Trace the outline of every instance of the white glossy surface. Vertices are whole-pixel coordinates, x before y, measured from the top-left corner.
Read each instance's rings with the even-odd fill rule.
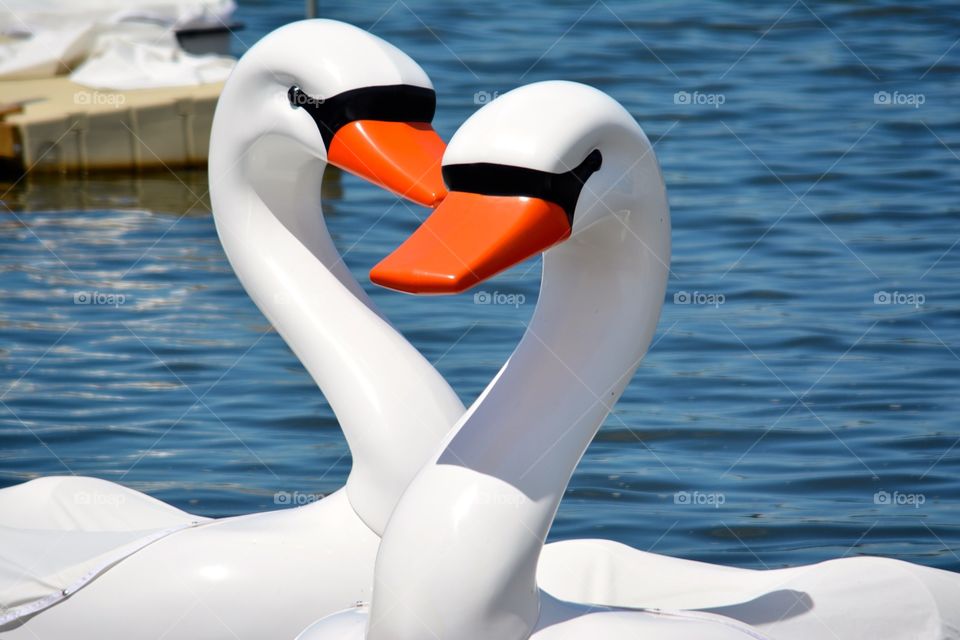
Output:
[[[717,608],[778,638],[832,637],[823,629],[843,628],[841,638],[876,637],[878,628],[922,638],[960,638],[956,575],[892,561],[855,559],[768,573],[702,565],[623,548],[613,554],[603,541],[571,541],[539,548],[564,485],[591,433],[629,379],[626,343],[636,341],[633,353],[641,356],[660,308],[666,229],[655,221],[662,183],[652,157],[630,149],[628,143],[647,144],[638,128],[631,136],[616,136],[604,150],[604,169],[633,165],[626,185],[613,173],[597,173],[578,209],[574,240],[547,255],[542,298],[531,332],[425,476],[439,479],[439,486],[410,492],[378,593],[378,609],[392,598],[402,605],[426,606],[425,620],[444,625],[444,637],[471,638],[491,629],[502,638],[534,631],[534,637],[638,637],[742,636],[742,628],[694,617],[677,626],[661,615],[586,610],[537,593],[534,574],[544,591],[568,600],[626,607]],[[265,638],[292,637],[317,617],[350,607],[347,631],[357,634],[366,621],[354,602],[368,599],[379,538],[357,515],[381,528],[404,486],[463,408],[436,372],[381,318],[339,260],[323,224],[318,195],[324,153],[312,121],[287,106],[285,82],[292,81],[317,96],[328,92],[316,78],[323,75],[340,88],[397,81],[430,86],[421,71],[390,46],[348,26],[318,22],[289,26],[264,40],[231,81],[231,105],[223,107],[210,166],[218,228],[242,282],[317,380],[340,417],[358,464],[346,489],[308,507],[221,520],[171,535],[136,554],[61,604],[0,637],[80,638]],[[567,126],[568,135],[543,140],[539,168],[563,165],[588,145],[571,137],[591,132]],[[817,605],[782,621],[757,619],[778,610],[768,597],[786,588],[805,593]],[[636,126],[620,108],[581,88],[583,101],[596,105],[577,117],[604,116],[611,131]],[[377,633],[396,639],[415,632],[418,621],[411,618]],[[399,54],[403,57],[381,82],[372,66]],[[331,73],[326,55],[349,57],[349,73]],[[597,287],[595,279],[627,266],[631,273]],[[367,56],[349,56],[351,45],[372,38]],[[536,148],[536,127],[521,118],[522,134]],[[562,415],[585,406],[582,420],[563,423]],[[316,38],[314,29],[346,30],[339,37]],[[620,381],[610,362],[627,365]],[[49,515],[23,512],[23,523]],[[496,135],[490,148],[511,148]],[[627,304],[624,318],[608,308]],[[404,535],[417,537],[413,546],[403,546]],[[499,161],[523,164],[505,152]],[[555,357],[576,366],[558,366]]]
[[[327,639],[336,638],[340,640],[361,639],[365,637],[369,615],[369,607],[365,604],[358,604],[352,608],[332,614],[314,623],[297,636],[296,640]]]
[[[379,539],[355,515],[342,490],[318,502],[298,508],[217,520],[167,536],[124,560],[87,586],[57,605],[0,634],[4,638],[73,638],[78,640],[184,638],[264,639],[278,637],[292,637],[314,620],[370,596],[370,576]]]
[[[742,640],[746,638],[765,640],[769,637],[734,620],[710,613],[673,611],[627,611],[565,603],[544,594],[537,631],[528,637],[535,640],[581,640],[592,638],[654,638],[658,640],[688,640],[692,638],[710,638],[714,640]],[[367,606],[361,606],[338,612],[310,626],[295,640],[364,640],[374,627]],[[426,638],[442,638],[445,636],[425,635]]]
[[[462,403],[435,369],[382,317],[345,266],[326,229],[320,205],[321,178],[326,165],[326,151],[314,121],[306,111],[289,106],[286,91],[294,84],[313,97],[327,97],[365,86],[400,84],[432,87],[422,68],[395,47],[358,28],[334,21],[318,20],[289,24],[268,35],[245,54],[221,95],[214,120],[209,161],[212,203],[217,228],[226,253],[244,288],[311,374],[337,416],[351,450],[353,465],[346,487],[351,502],[363,521],[380,533],[400,494],[463,410]]]
[[[380,546],[367,636],[370,640],[447,639],[689,638],[767,637],[785,640],[830,637],[845,639],[960,638],[960,575],[882,558],[852,558],[778,571],[750,571],[657,556],[604,541],[575,540],[542,547],[568,479],[584,450],[634,372],[651,339],[663,299],[669,255],[669,215],[662,178],[649,142],[629,115],[609,98],[583,85],[550,81],[508,92],[477,113],[453,136],[444,163],[486,161],[567,171],[595,147],[603,153],[603,168],[590,178],[579,201],[571,239],[545,253],[541,295],[529,328],[507,364],[455,427],[435,461],[424,468],[398,504]],[[597,606],[635,609],[597,611]]]
[[[15,621],[55,606],[111,568],[116,562],[173,533],[209,521],[184,512],[143,494],[110,482],[94,478],[52,476],[37,479],[0,491],[0,629]]]
[[[536,581],[537,559],[568,480],[588,443],[632,376],[651,340],[663,302],[670,251],[670,219],[663,179],[648,140],[634,120],[618,103],[594,89],[570,82],[536,83],[507,93],[480,110],[475,117],[497,127],[479,128],[470,120],[453,136],[443,163],[489,161],[488,149],[508,149],[519,138],[525,149],[515,157],[502,151],[496,161],[526,167],[529,155],[546,155],[536,169],[561,159],[571,169],[595,148],[603,154],[603,166],[587,180],[577,206],[571,238],[544,253],[543,280],[536,310],[518,347],[495,379],[455,427],[435,461],[422,469],[399,503],[385,532],[377,562],[369,638],[373,640],[402,640],[435,636],[465,640],[527,638],[538,626],[541,600]],[[643,631],[640,619],[630,638]],[[552,114],[540,121],[529,114]]]
[[[220,520],[173,534],[135,553],[70,597],[3,636],[13,638],[91,638],[223,637],[251,638],[292,637],[311,621],[368,597],[380,531],[401,492],[463,410],[461,402],[434,368],[380,315],[344,265],[326,229],[320,204],[320,187],[327,155],[315,123],[303,109],[291,109],[286,92],[294,83],[317,98],[364,86],[402,83],[430,87],[429,79],[416,63],[391,45],[349,24],[320,20],[290,24],[268,35],[248,51],[225,86],[214,119],[210,155],[211,196],[217,228],[228,257],[245,289],[312,375],[339,419],[354,458],[346,489],[307,507]],[[22,530],[34,516],[27,508],[4,511],[0,522]],[[45,506],[41,494],[25,486],[8,489],[36,497],[19,503]],[[123,509],[154,499],[141,495],[143,500],[130,500]],[[105,482],[117,492],[130,490]],[[103,530],[97,522],[89,533]]]
[[[703,563],[649,553],[607,540],[576,540],[547,544],[541,555],[537,580],[545,591],[563,600],[617,607],[704,611],[722,615],[750,625],[777,640],[897,638],[931,640],[960,638],[960,580],[956,574],[892,559],[872,557],[849,557],[806,566],[766,570],[751,570]]]

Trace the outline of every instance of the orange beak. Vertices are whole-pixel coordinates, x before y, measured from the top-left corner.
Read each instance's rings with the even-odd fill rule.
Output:
[[[565,211],[557,204],[538,198],[515,196],[493,196],[454,191],[449,193],[440,205],[406,241],[371,270],[370,277],[373,282],[384,287],[415,294],[438,294],[459,293],[499,273],[569,237],[571,226]]]
[[[376,184],[400,196],[429,207],[434,207],[446,194],[441,172],[441,161],[446,145],[428,123],[414,123],[360,120],[342,126],[334,136],[328,149],[328,160],[331,164]]]

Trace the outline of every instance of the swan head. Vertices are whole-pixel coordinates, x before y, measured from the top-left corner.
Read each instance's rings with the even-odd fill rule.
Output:
[[[441,204],[415,233],[370,272],[376,284],[408,293],[455,293],[463,291],[532,256],[562,243],[584,241],[595,225],[614,216],[663,215],[666,205],[663,180],[650,143],[635,120],[620,104],[598,89],[574,82],[553,81],[530,84],[502,95],[473,114],[453,136],[444,155],[442,171],[449,192]]]
[[[422,68],[402,51],[372,34],[348,24],[330,20],[305,20],[281,27],[257,42],[238,62],[226,84],[217,107],[211,139],[211,169],[218,148],[230,149],[223,161],[227,166],[246,154],[263,156],[268,166],[270,154],[301,156],[332,164],[425,206],[432,206],[445,194],[439,164],[445,145],[431,127],[436,101],[432,83]]]

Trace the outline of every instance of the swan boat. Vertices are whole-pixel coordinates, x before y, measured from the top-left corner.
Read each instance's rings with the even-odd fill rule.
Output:
[[[416,64],[392,46],[351,26],[329,21],[309,21],[284,27],[257,44],[240,62],[218,108],[211,152],[211,192],[218,232],[241,282],[320,385],[342,424],[355,461],[346,488],[319,502],[299,508],[214,520],[190,514],[113,482],[83,477],[42,478],[0,491],[0,637],[153,638],[158,636],[248,638],[291,636],[316,617],[368,598],[380,533],[404,488],[464,410],[462,404],[431,366],[385,321],[343,265],[331,242],[320,213],[319,184],[325,163],[334,164],[426,206],[436,205],[445,191],[433,169],[444,147],[428,127],[430,81]],[[752,572],[656,556],[603,540],[574,540],[546,545],[539,556],[539,586],[558,600],[626,607],[650,606],[746,608],[797,581],[789,572]],[[364,97],[389,95],[401,104],[392,114],[374,110]],[[641,580],[636,578],[661,567],[673,579]],[[932,617],[930,603],[920,599],[917,618]],[[711,577],[718,588],[690,589]],[[407,383],[406,395],[390,396],[399,383]]]
[[[0,637],[5,638],[223,638],[292,637],[313,619],[368,597],[380,533],[400,494],[465,408],[434,367],[387,322],[346,268],[326,229],[319,200],[324,167],[330,163],[423,205],[432,206],[444,193],[438,165],[445,145],[430,126],[436,99],[427,74],[403,52],[361,29],[335,21],[313,20],[289,24],[264,37],[243,56],[225,86],[214,117],[209,160],[211,201],[217,230],[225,251],[244,288],[313,377],[336,414],[354,460],[346,486],[322,500],[300,507],[214,520],[188,513],[121,485],[89,477],[43,477],[0,491]]]
[[[427,207],[435,205],[446,192],[438,169],[445,146],[429,126],[435,103],[430,79],[413,60],[384,41],[350,25],[327,19],[290,24],[266,36],[242,57],[225,87],[214,119],[210,153],[210,189],[216,227],[228,257],[244,288],[315,380],[338,417],[354,461],[345,487],[322,500],[296,508],[218,519],[188,513],[120,484],[90,477],[45,477],[0,490],[0,638],[71,637],[77,639],[183,637],[264,638],[291,637],[315,619],[369,598],[380,535],[400,495],[465,409],[441,375],[384,319],[344,264],[325,226],[320,199],[322,174],[330,163]],[[542,579],[547,590],[589,601],[624,593],[602,568],[622,550],[615,542],[566,541],[546,547]]]
[[[543,546],[568,481],[591,439],[629,382],[650,344],[663,305],[670,255],[670,217],[664,181],[650,142],[632,116],[606,94],[575,82],[543,82],[508,92],[480,109],[455,133],[444,155],[442,172],[449,193],[421,227],[370,272],[373,282],[412,294],[457,294],[542,251],[543,279],[537,308],[516,350],[402,495],[386,526],[376,564],[372,600],[321,620],[303,632],[299,640],[409,640],[429,638],[440,640],[509,640],[737,638],[939,639],[960,637],[960,575],[890,559],[857,557],[786,569],[754,571],[680,560],[588,540]],[[563,570],[580,576],[579,583],[559,575]]]

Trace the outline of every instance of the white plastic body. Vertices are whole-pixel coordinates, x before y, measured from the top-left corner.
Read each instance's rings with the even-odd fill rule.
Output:
[[[911,638],[918,640],[957,640],[960,636],[960,582],[956,574],[888,558],[852,557],[785,569],[754,570],[715,565],[654,554],[606,540],[571,540],[546,545],[540,559],[538,580],[544,592],[537,632],[531,637],[570,640],[608,636],[595,625],[613,623],[633,624],[632,611],[618,617],[585,616],[583,608],[569,603],[593,603],[594,614],[613,607],[658,610],[661,629],[647,628],[645,637],[657,640],[674,637],[669,633],[689,633],[692,621],[702,625],[692,637],[716,639],[731,630],[754,632],[746,637],[800,640],[823,637],[845,640],[865,640]],[[327,617],[308,627],[296,640],[361,640],[367,636],[369,607],[355,607]],[[576,617],[570,625],[557,624]]]
[[[874,558],[868,567],[856,559],[779,572],[751,572],[656,556],[598,541],[569,541],[539,549],[569,475],[597,425],[625,386],[657,323],[669,246],[665,199],[653,156],[627,148],[631,142],[646,150],[643,134],[617,108],[594,97],[582,104],[577,92],[553,96],[580,106],[582,122],[607,117],[608,135],[626,147],[604,147],[604,166],[635,172],[625,185],[616,184],[615,174],[597,174],[578,210],[574,239],[547,254],[540,306],[519,348],[405,499],[378,574],[376,608],[391,639],[409,637],[417,622],[383,610],[391,599],[427,612],[422,620],[438,627],[441,638],[508,637],[638,637],[638,626],[649,637],[726,637],[714,621],[691,617],[668,633],[664,617],[583,609],[536,591],[534,565],[543,590],[564,600],[623,607],[725,608],[723,615],[765,628],[777,623],[769,592],[800,590],[819,605],[787,618],[774,638],[809,638],[819,624],[849,616],[850,637],[876,638],[875,628],[902,629],[920,638],[957,638],[960,595],[954,574]],[[161,539],[113,567],[93,583],[17,628],[0,631],[1,638],[286,638],[331,612],[349,608],[348,618],[315,626],[305,638],[323,637],[333,623],[349,634],[365,633],[368,615],[354,603],[369,599],[379,541],[374,529],[383,524],[405,484],[461,412],[459,402],[436,372],[380,317],[337,256],[318,210],[323,154],[313,123],[287,108],[284,83],[291,80],[317,96],[353,87],[349,80],[383,83],[361,67],[391,60],[395,53],[375,40],[375,51],[351,57],[354,28],[323,21],[287,26],[257,45],[239,66],[215,133],[210,176],[218,229],[241,281],[317,380],[341,419],[357,464],[345,490],[306,507],[208,522]],[[531,133],[572,129],[553,109],[543,109],[516,123]],[[573,161],[555,139],[542,142],[539,169]],[[474,149],[490,161],[515,162],[508,144],[496,137]],[[321,54],[330,43],[350,62],[341,75]],[[477,135],[501,125],[495,120],[469,120]],[[428,82],[413,68],[397,76],[412,84]],[[330,89],[296,75],[328,76]]]
[[[313,97],[330,97],[360,87],[395,84],[432,87],[424,71],[398,49],[358,28],[334,21],[314,20],[285,25],[258,42],[240,61],[223,90],[214,119],[209,160],[211,202],[222,245],[242,285],[318,384],[336,415],[350,448],[354,463],[345,488],[351,503],[364,522],[380,534],[400,494],[462,412],[464,407],[447,383],[423,356],[382,317],[346,267],[325,226],[320,204],[321,178],[326,166],[326,151],[316,125],[306,110],[293,108],[287,102],[287,90],[295,84]]]
[[[690,638],[779,638],[839,637],[847,640],[885,637],[960,638],[960,575],[887,559],[854,558],[778,571],[746,571],[647,554],[612,543],[580,540],[542,546],[571,475],[592,437],[627,385],[650,343],[662,306],[670,254],[670,218],[663,179],[651,145],[632,117],[608,96],[580,84],[545,81],[502,95],[470,118],[452,138],[443,162],[494,162],[557,172],[571,169],[595,148],[603,154],[603,167],[587,181],[577,206],[571,239],[545,252],[539,304],[521,341],[504,367],[454,428],[436,459],[421,471],[398,504],[385,533],[378,558],[366,637],[370,640],[470,640]],[[668,607],[673,611],[603,611],[602,607]]]
[[[35,616],[2,637],[98,639],[106,638],[209,637],[249,638],[292,637],[313,620],[370,596],[373,564],[383,526],[403,490],[465,408],[433,366],[382,317],[342,261],[325,226],[319,197],[327,155],[317,126],[305,110],[290,107],[286,91],[295,84],[314,97],[326,97],[364,86],[403,84],[431,87],[426,74],[409,57],[379,38],[347,24],[323,19],[288,24],[263,38],[240,60],[225,86],[215,114],[210,149],[210,191],[216,225],[226,253],[244,288],[311,374],[337,416],[354,460],[345,490],[302,508],[225,519],[176,533],[136,552],[63,602]]]
[[[454,428],[436,459],[420,472],[400,501],[385,532],[377,563],[369,636],[371,640],[411,640],[422,637],[523,640],[537,629],[541,600],[536,580],[538,557],[569,478],[594,434],[630,380],[652,338],[662,306],[670,256],[670,218],[664,183],[650,143],[630,114],[604,93],[577,83],[549,82],[529,85],[503,95],[474,114],[451,139],[443,163],[490,162],[557,172],[571,170],[596,148],[603,154],[602,167],[586,181],[576,208],[571,238],[545,252],[540,299],[524,336],[504,367]],[[642,625],[631,631],[630,638],[642,636]]]
[[[20,624],[0,631],[2,639],[70,638],[76,640],[183,638],[261,639],[294,636],[312,621],[370,597],[371,574],[379,540],[357,517],[342,490],[318,502],[297,508],[223,519],[169,535],[130,556],[68,598]]]

